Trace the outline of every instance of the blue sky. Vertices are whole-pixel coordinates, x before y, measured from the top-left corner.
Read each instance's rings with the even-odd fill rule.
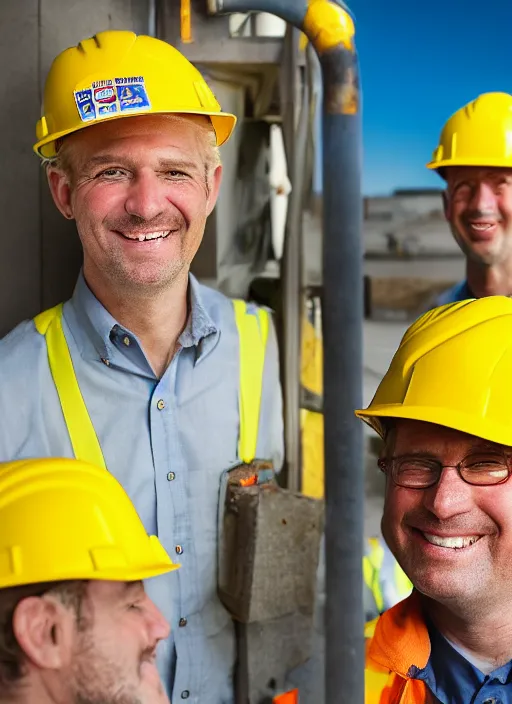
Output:
[[[364,168],[363,187],[364,195],[385,194],[396,188],[413,187],[439,187],[443,182],[424,167],[436,145],[442,125],[454,111],[481,93],[489,91],[503,91],[512,93],[512,0],[488,0],[479,3],[474,0],[346,0],[356,19],[356,40],[359,56],[363,97]]]

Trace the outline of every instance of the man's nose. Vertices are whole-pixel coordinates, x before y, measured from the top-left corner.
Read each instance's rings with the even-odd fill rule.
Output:
[[[440,520],[445,520],[471,511],[473,507],[473,487],[462,480],[455,467],[445,467],[442,471],[438,483],[432,487],[423,491],[423,505]]]
[[[167,201],[165,193],[165,186],[156,174],[148,172],[139,174],[131,181],[125,204],[125,209],[128,214],[135,216],[147,221],[150,221],[158,217],[166,208]]]
[[[170,625],[153,601],[147,597],[147,602],[146,609],[147,617],[152,639],[156,642],[167,639],[170,634]]]
[[[472,192],[470,200],[468,204],[470,209],[484,213],[487,212],[493,215],[496,211],[496,195],[491,185],[485,182],[478,182],[475,186]]]

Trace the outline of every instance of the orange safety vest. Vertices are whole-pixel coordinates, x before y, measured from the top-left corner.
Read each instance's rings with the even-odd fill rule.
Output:
[[[427,665],[431,650],[429,634],[422,615],[419,595],[415,591],[411,596],[385,612],[378,618],[368,624],[365,629],[366,649],[365,682],[365,704],[433,704],[437,701],[423,681],[412,679],[408,674],[412,666],[422,669]]]

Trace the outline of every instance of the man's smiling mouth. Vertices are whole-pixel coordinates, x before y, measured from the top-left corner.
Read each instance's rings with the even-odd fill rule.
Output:
[[[172,230],[167,230],[165,231],[161,231],[142,233],[128,233],[118,232],[122,237],[131,241],[138,241],[140,242],[153,240],[164,239],[168,237]]]

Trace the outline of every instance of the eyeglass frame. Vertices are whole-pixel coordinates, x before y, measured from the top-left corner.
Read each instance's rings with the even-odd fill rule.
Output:
[[[457,470],[458,475],[463,482],[471,486],[496,486],[506,483],[510,478],[512,474],[512,452],[494,452],[490,451],[489,454],[500,458],[504,460],[504,466],[508,472],[506,477],[497,482],[478,484],[467,481],[462,474],[463,466],[467,459],[473,456],[478,456],[480,452],[474,452],[467,455],[458,463],[454,465],[449,464],[445,465],[440,461],[433,458],[422,457],[413,455],[403,455],[387,458],[379,458],[377,464],[380,470],[385,474],[390,477],[394,484],[399,487],[415,490],[423,490],[431,488],[438,483],[445,468],[453,468]],[[438,466],[437,476],[433,482],[425,486],[408,486],[397,482],[392,469],[392,463],[406,458],[419,460],[423,459]],[[485,455],[485,451],[480,454]]]

